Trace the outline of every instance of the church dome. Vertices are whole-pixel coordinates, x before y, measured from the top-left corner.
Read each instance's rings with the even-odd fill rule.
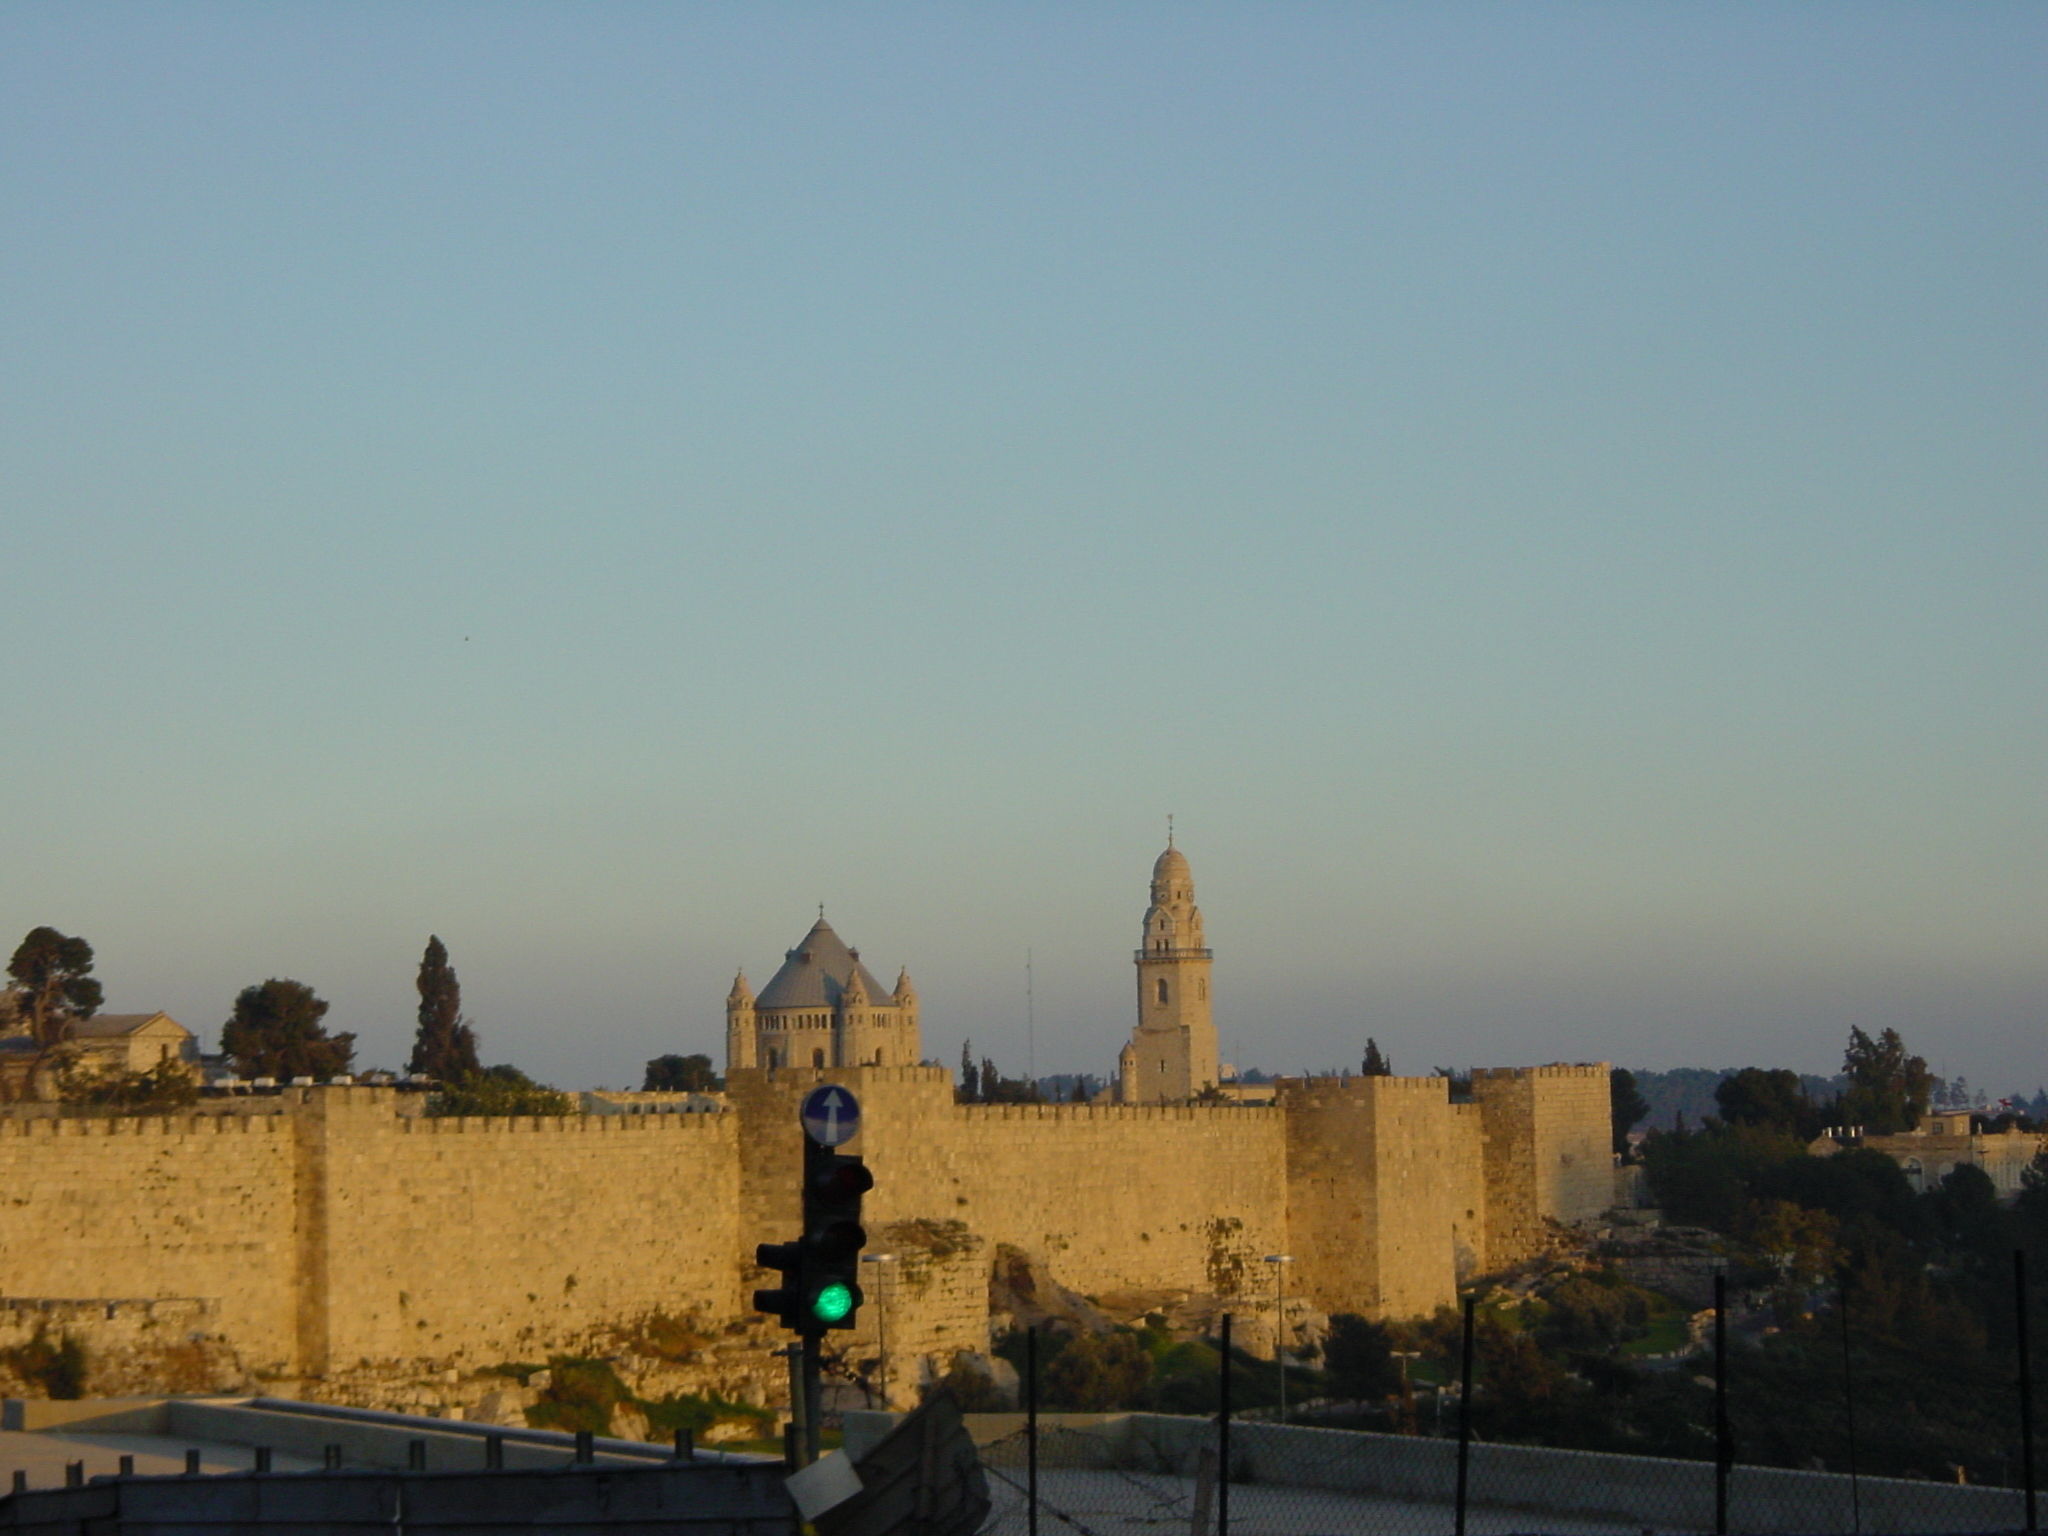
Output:
[[[1156,860],[1151,879],[1155,884],[1191,882],[1191,870],[1187,858],[1175,847],[1170,845]]]

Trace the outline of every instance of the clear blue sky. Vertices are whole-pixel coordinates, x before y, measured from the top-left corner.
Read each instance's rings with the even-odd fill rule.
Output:
[[[0,11],[0,698],[6,726],[0,940],[47,922],[93,941],[114,1009],[167,1008],[212,1043],[238,989],[276,974],[314,984],[370,1065],[403,1062],[427,934],[447,941],[486,1054],[567,1084],[634,1084],[649,1055],[722,1048],[722,997],[737,964],[761,984],[822,902],[880,973],[907,963],[924,994],[928,1052],[1025,1065],[1024,956],[1034,954],[1038,1069],[1107,1071],[1128,1028],[1144,881],[1174,811],[1214,942],[1225,1054],[1275,1071],[1353,1064],[1372,1033],[1401,1070],[1568,1059],[1832,1069],[1849,1026],[1896,1024],[1937,1066],[2002,1092],[2048,1080],[2048,409],[2048,9],[2037,5],[14,5]]]

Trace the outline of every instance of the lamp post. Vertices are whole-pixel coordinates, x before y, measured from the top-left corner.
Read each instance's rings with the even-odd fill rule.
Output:
[[[1275,1357],[1279,1372],[1279,1422],[1284,1426],[1286,1419],[1284,1328],[1284,1293],[1283,1289],[1284,1265],[1293,1262],[1293,1255],[1277,1253],[1265,1255],[1262,1260],[1274,1266],[1276,1299]]]
[[[1410,1361],[1420,1358],[1421,1351],[1408,1351],[1396,1350],[1390,1352],[1400,1363],[1400,1384],[1407,1424],[1406,1433],[1416,1433],[1413,1389],[1410,1376]]]
[[[878,1269],[877,1304],[876,1311],[878,1330],[878,1341],[881,1406],[883,1411],[888,1411],[888,1357],[886,1333],[887,1298],[880,1282],[883,1272]],[[897,1256],[892,1253],[862,1254],[860,1262],[864,1264],[881,1264],[894,1261]]]

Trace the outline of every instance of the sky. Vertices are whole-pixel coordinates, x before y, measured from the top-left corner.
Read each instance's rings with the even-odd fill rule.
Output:
[[[2037,5],[1048,5],[27,4],[0,9],[0,941],[47,923],[93,943],[111,1011],[168,1010],[213,1046],[238,990],[276,975],[313,985],[367,1066],[403,1066],[427,935],[446,941],[485,1055],[565,1086],[634,1086],[652,1055],[723,1050],[723,997],[738,966],[760,987],[823,906],[884,980],[910,968],[929,1056],[1108,1074],[1136,1011],[1130,957],[1170,812],[1207,921],[1225,1059],[1283,1072],[1355,1066],[1370,1034],[1401,1072],[1561,1060],[1835,1071],[1849,1027],[1895,1027],[1940,1071],[2001,1093],[2048,1082],[2048,731],[2047,10]]]

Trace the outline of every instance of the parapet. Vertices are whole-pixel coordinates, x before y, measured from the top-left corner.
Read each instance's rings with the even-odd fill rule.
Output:
[[[1316,1077],[1275,1080],[1276,1098],[1283,1107],[1311,1108],[1326,1104],[1367,1103],[1386,1097],[1405,1097],[1423,1101],[1445,1101],[1448,1096],[1450,1079],[1435,1075],[1420,1077],[1374,1075],[1344,1075],[1333,1077]]]
[[[48,1139],[167,1136],[278,1135],[290,1132],[290,1120],[283,1112],[259,1115],[200,1113],[159,1116],[124,1115],[0,1118],[0,1137],[22,1137]]]
[[[1610,1063],[1554,1063],[1531,1067],[1475,1068],[1472,1074],[1475,1084],[1480,1080],[1499,1081],[1515,1079],[1576,1078],[1580,1079],[1594,1077],[1604,1079],[1610,1074]]]

